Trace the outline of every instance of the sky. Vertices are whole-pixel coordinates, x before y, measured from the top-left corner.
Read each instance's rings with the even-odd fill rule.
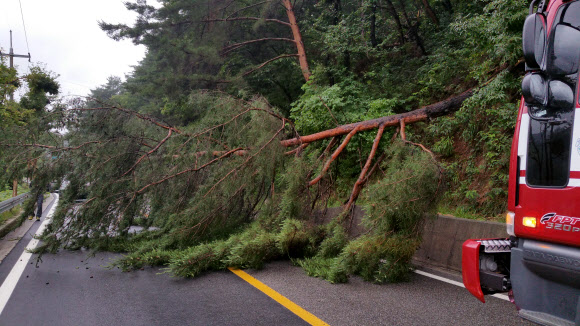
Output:
[[[102,20],[109,23],[121,23],[132,24],[137,16],[125,8],[121,0],[2,0],[0,4],[0,47],[3,53],[8,53],[10,46],[10,30],[13,30],[13,48],[15,54],[31,54],[31,63],[25,58],[13,58],[20,74],[26,74],[30,64],[41,63],[45,64],[47,69],[59,75],[58,80],[61,86],[61,96],[83,96],[88,94],[90,90],[106,83],[107,77],[112,76],[122,77],[131,72],[133,66],[143,59],[146,47],[134,45],[130,40],[116,41],[109,38],[98,26],[98,21]],[[23,16],[28,42],[27,46],[22,17]],[[20,3],[23,10],[21,16]]]

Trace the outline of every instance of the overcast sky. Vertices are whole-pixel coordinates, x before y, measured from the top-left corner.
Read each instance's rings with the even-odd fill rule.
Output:
[[[118,76],[123,78],[143,58],[145,51],[144,46],[135,46],[128,40],[117,42],[109,38],[98,26],[97,22],[101,20],[111,23],[133,23],[136,16],[124,8],[122,0],[20,0],[28,39],[28,44],[33,63],[45,63],[48,69],[59,75],[62,95],[87,95],[89,90],[105,83],[108,76]],[[19,0],[2,0],[0,7],[0,47],[3,53],[8,53],[10,45],[9,29],[13,30],[13,48],[15,54],[28,54],[28,50],[21,15]],[[29,67],[28,59],[15,58],[14,63],[23,75]]]

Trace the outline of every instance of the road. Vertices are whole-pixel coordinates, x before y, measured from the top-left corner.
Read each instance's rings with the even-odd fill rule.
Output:
[[[0,325],[252,325],[308,325],[309,323],[287,308],[289,302],[303,309],[325,323],[334,325],[530,325],[517,317],[515,308],[510,302],[490,297],[485,305],[472,297],[465,289],[416,274],[407,283],[379,285],[369,284],[356,277],[351,278],[350,283],[334,285],[322,280],[306,276],[303,271],[287,262],[270,263],[261,271],[245,271],[257,280],[270,287],[271,291],[286,298],[281,304],[248,282],[230,271],[211,273],[195,279],[174,278],[155,267],[127,273],[107,267],[117,255],[109,253],[99,253],[92,257],[85,251],[62,251],[56,254],[43,256],[41,263],[35,265],[35,257],[28,261],[14,290],[0,316]],[[0,265],[0,284],[4,282],[23,252],[40,223],[36,223]]]

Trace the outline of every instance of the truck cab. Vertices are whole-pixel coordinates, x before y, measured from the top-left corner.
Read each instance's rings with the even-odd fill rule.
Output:
[[[508,209],[506,220],[508,239],[486,239],[468,240],[463,244],[462,262],[464,286],[478,299],[485,303],[484,295],[499,292],[508,292],[521,317],[543,325],[580,325],[580,102],[578,96],[579,90],[580,38],[580,0],[535,1],[531,2],[529,15],[524,23],[523,38],[523,50],[526,63],[526,74],[522,82],[522,97],[511,151],[508,193]]]

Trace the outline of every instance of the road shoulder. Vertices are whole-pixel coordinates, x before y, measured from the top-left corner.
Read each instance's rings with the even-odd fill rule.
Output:
[[[25,220],[20,226],[16,227],[19,222],[19,216],[13,218],[3,225],[0,229],[0,234],[5,233],[1,230],[12,228],[13,229],[0,238],[0,264],[4,260],[17,244],[20,239],[29,231],[36,221],[32,220]],[[49,197],[44,201],[43,206],[43,211],[46,211],[47,207],[56,199],[55,195],[51,193]]]

